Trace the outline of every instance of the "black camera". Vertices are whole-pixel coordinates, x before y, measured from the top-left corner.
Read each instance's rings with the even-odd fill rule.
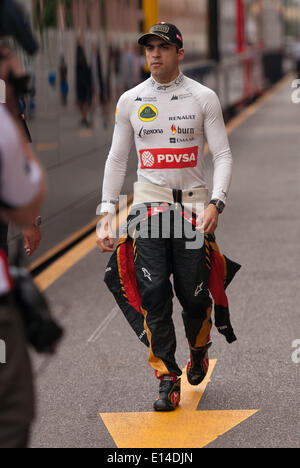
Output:
[[[33,55],[37,52],[38,48],[38,43],[36,39],[33,34],[29,21],[27,21],[25,13],[21,6],[14,0],[0,0],[0,37],[7,36],[13,36],[21,46],[29,55]]]
[[[48,304],[44,296],[35,285],[29,272],[23,268],[12,266],[10,272],[14,282],[15,287],[14,294],[21,314],[28,343],[39,353],[43,353],[50,354],[54,352],[56,347],[63,336],[64,332],[63,328],[53,318]]]
[[[10,268],[10,272],[15,286],[14,292],[14,296],[19,308],[20,313],[22,318],[28,343],[39,353],[43,353],[50,354],[54,352],[56,347],[64,335],[64,330],[52,316],[50,308],[46,299],[34,283],[32,276],[26,269],[21,267],[23,256],[23,241],[19,240],[17,250],[13,264]]]

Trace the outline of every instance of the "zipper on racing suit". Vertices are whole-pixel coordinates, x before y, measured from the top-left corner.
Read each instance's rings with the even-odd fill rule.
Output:
[[[177,189],[173,189],[173,197],[175,204],[175,208],[177,211],[180,206],[181,208],[182,200],[182,190]]]

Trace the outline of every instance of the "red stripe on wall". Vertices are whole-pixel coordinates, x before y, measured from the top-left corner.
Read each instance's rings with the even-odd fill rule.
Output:
[[[237,18],[237,52],[240,53],[244,51],[245,39],[244,15],[244,5],[243,0],[236,0]]]

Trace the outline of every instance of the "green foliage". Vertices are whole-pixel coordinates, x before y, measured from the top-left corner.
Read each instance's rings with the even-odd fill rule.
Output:
[[[44,7],[42,13],[40,9],[40,4],[39,0],[35,1],[34,17],[35,27],[41,30],[48,28],[57,28],[57,9],[59,1],[64,7],[65,15],[65,20],[66,28],[73,28],[73,0],[44,0]]]
[[[46,28],[53,27],[55,28],[57,25],[57,8],[58,0],[46,0],[44,4],[44,8],[41,20],[42,20],[42,26]]]
[[[63,4],[65,5],[65,14],[66,28],[72,28],[73,24],[73,19],[72,4],[72,0],[63,0]]]

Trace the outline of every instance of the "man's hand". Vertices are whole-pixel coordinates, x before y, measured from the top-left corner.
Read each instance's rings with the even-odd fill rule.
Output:
[[[196,229],[197,229],[205,234],[214,234],[218,224],[218,218],[219,214],[216,207],[214,205],[210,204],[198,217],[196,223]]]
[[[42,237],[41,228],[33,225],[32,226],[24,228],[22,231],[24,243],[24,249],[25,251],[27,256],[31,256],[39,246]]]
[[[98,223],[97,228],[97,234],[98,238],[96,242],[101,253],[108,252],[113,252],[114,250],[114,245],[115,243],[111,226],[111,217],[108,213],[104,213],[102,216],[101,221]]]

